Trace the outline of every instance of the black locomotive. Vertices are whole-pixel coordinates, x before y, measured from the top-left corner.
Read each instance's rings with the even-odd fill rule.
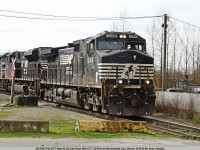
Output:
[[[67,46],[54,48],[50,47],[41,47],[22,52],[15,52],[1,56],[0,75],[0,81],[2,89],[10,91],[11,80],[12,58],[16,58],[15,69],[16,84],[15,85],[15,92],[20,93],[33,94],[38,96],[44,100],[51,101],[63,104],[77,106],[86,109],[90,109],[94,111],[116,115],[126,116],[137,115],[151,114],[155,112],[155,97],[153,79],[153,58],[146,52],[146,40],[135,33],[131,32],[110,32],[106,31],[95,36],[84,39],[77,40]]]

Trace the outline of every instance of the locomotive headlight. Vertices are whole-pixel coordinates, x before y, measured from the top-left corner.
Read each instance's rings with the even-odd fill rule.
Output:
[[[120,38],[126,38],[126,35],[119,35]]]
[[[122,80],[118,80],[118,83],[121,84],[124,82]]]
[[[145,82],[147,85],[151,83],[149,82],[151,81],[147,80]]]

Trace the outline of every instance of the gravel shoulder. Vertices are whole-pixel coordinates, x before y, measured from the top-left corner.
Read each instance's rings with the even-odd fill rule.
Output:
[[[0,138],[0,147],[113,147],[117,148],[138,147],[149,147],[147,148],[154,147],[159,147],[163,148],[168,147],[186,147],[189,149],[193,147],[200,148],[200,142],[196,141],[178,139],[172,138],[168,139],[164,139],[144,138],[124,138],[104,139],[96,139],[76,138]]]
[[[31,120],[42,120],[54,118],[75,119],[77,120],[82,119],[97,119],[96,117],[90,116],[83,114],[77,113],[72,111],[71,112],[69,108],[62,108],[64,109],[57,108],[56,104],[44,102],[45,101],[39,101],[38,107],[21,107],[23,106],[17,107],[1,107],[1,109],[6,109],[14,113],[14,115],[10,115],[5,118],[8,120],[13,120],[17,119],[24,120],[30,119]]]

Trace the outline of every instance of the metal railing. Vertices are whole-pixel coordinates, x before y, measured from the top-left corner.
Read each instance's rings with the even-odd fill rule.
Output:
[[[189,93],[193,93],[200,94],[200,85],[196,85],[192,84],[194,85],[189,84],[189,86],[187,83],[183,82],[179,82],[176,84],[176,88],[181,89],[185,92]]]

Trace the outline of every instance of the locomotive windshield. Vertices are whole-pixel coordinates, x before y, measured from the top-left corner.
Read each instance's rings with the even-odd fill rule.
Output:
[[[101,50],[118,50],[127,49],[134,50],[145,51],[145,46],[143,45],[146,45],[142,42],[135,42],[129,41],[125,42],[115,41],[111,41],[105,40],[107,41],[99,41],[97,46],[99,47],[96,49]]]
[[[117,32],[108,32],[100,36],[96,39],[97,50],[131,50],[146,51],[146,40],[134,33],[128,32],[129,33]]]
[[[111,41],[99,41],[98,45],[98,49],[101,50],[115,50],[122,49],[123,48],[122,43],[123,42]]]

